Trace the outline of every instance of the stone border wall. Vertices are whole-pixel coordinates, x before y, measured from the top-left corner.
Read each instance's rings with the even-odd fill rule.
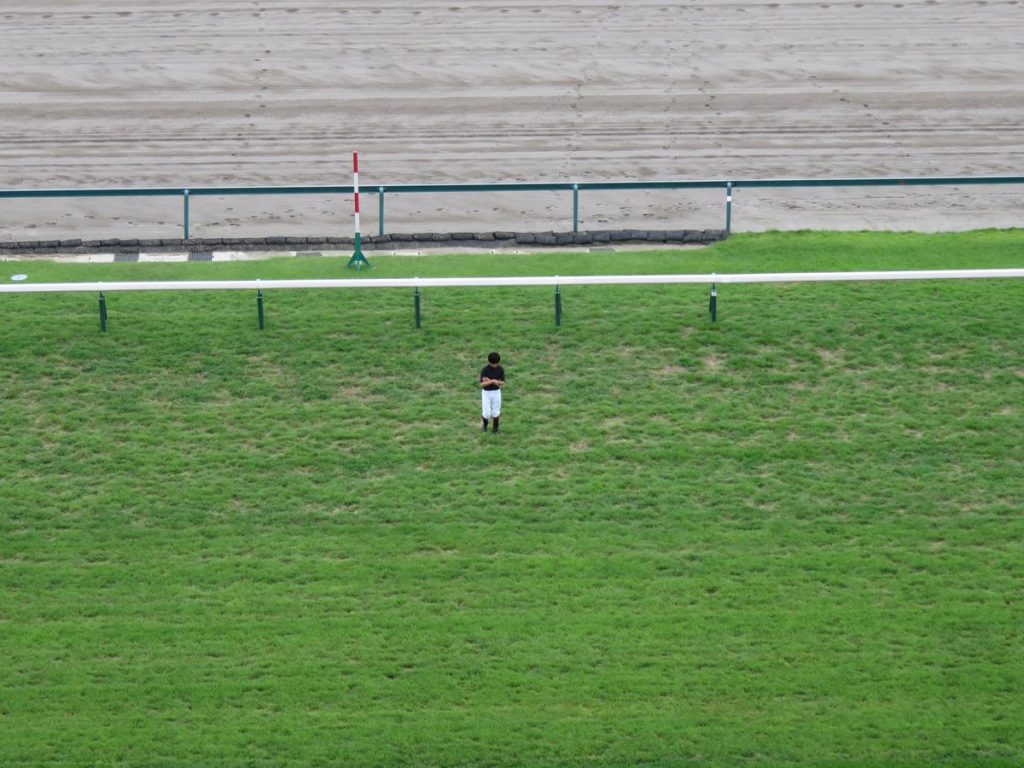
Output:
[[[516,232],[504,231],[476,233],[466,232],[391,234],[362,237],[363,250],[445,249],[450,248],[481,248],[485,249],[527,247],[534,249],[564,246],[599,246],[615,244],[706,244],[726,239],[726,230],[592,230],[580,232]],[[98,253],[117,251],[174,252],[205,250],[255,251],[342,250],[355,246],[352,237],[266,237],[259,238],[129,239],[82,240],[78,239],[38,241],[0,242],[0,255]]]

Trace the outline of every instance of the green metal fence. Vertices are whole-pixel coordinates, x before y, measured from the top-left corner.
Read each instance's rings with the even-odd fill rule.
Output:
[[[1015,185],[1024,184],[1024,176],[971,176],[967,177],[896,177],[809,179],[743,179],[697,180],[573,182],[359,185],[360,194],[376,194],[378,198],[378,227],[380,236],[385,234],[385,201],[388,195],[405,194],[517,192],[571,192],[573,231],[578,233],[580,224],[580,196],[582,192],[602,190],[606,191],[722,189],[725,193],[724,228],[730,232],[732,220],[732,198],[734,190],[764,188],[817,188],[922,186]],[[190,238],[190,199],[199,196],[351,194],[354,186],[348,185],[209,187],[174,188],[168,187],[86,189],[0,190],[0,199],[164,197],[176,197],[182,200],[182,220],[184,239]]]

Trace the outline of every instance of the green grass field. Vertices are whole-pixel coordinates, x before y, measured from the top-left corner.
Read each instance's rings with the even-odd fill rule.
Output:
[[[424,290],[422,330],[414,329],[411,290],[268,291],[263,333],[250,292],[108,294],[109,332],[100,334],[95,295],[0,296],[3,404],[0,455],[0,765],[210,765],[849,766],[1020,765],[1024,760],[1024,337],[1024,283],[1007,281],[719,286],[719,322],[709,322],[707,286],[565,287],[563,325],[556,329],[550,288]],[[780,271],[1024,266],[1024,230],[947,235],[798,233],[739,236],[706,250],[515,256],[373,256],[371,276]],[[177,265],[7,263],[0,279],[24,271],[32,281],[347,276],[341,258],[291,258],[272,261]],[[501,351],[508,375],[501,435],[480,434],[476,376],[490,350]]]

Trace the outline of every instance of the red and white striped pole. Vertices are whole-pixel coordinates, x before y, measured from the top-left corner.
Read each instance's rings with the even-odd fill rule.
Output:
[[[358,152],[353,152],[353,179],[354,201],[354,252],[347,265],[349,267],[355,266],[360,267],[363,265],[370,266],[368,261],[362,252],[361,243],[360,214],[358,168]]]

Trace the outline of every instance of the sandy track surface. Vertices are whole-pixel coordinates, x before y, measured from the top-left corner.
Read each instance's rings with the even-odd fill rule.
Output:
[[[12,0],[0,6],[0,188],[344,184],[350,182],[350,152],[360,150],[362,183],[397,183],[1024,174],[1024,5],[1018,0],[966,0],[799,2],[473,2],[421,0],[340,3],[323,0],[154,0],[130,4],[115,0]],[[733,223],[736,230],[813,228],[938,230],[1024,225],[1024,186],[1003,187],[738,191]],[[0,209],[0,241],[47,237],[180,236],[180,201],[138,199],[87,203],[6,201]],[[570,228],[572,203],[564,193],[388,197],[387,229],[395,231]],[[349,199],[205,198],[193,211],[193,235],[344,234],[352,229]],[[581,227],[722,227],[724,195],[717,192],[589,193],[581,198]],[[376,231],[376,201],[366,200],[365,231]]]

